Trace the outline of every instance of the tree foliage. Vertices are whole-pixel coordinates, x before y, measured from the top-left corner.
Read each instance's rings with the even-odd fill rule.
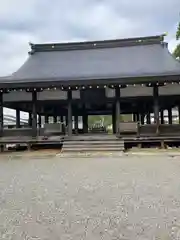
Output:
[[[174,53],[173,53],[176,58],[180,59],[180,44],[178,44],[175,49]],[[176,40],[180,40],[180,21],[177,28],[176,36]]]
[[[180,22],[179,22],[176,34],[176,40],[179,40],[180,38]]]

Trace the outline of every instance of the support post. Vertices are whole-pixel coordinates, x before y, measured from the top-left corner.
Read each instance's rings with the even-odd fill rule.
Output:
[[[56,123],[57,123],[57,116],[53,116],[53,122]]]
[[[136,113],[133,113],[133,122],[136,122],[137,120]]]
[[[60,122],[63,123],[64,121],[64,116],[60,116]]]
[[[41,127],[42,122],[41,119],[41,115],[39,113],[38,118],[38,123],[40,129]]]
[[[164,110],[161,110],[160,115],[161,120],[161,124],[164,124]]]
[[[180,104],[178,107],[178,113],[179,123],[180,125]]]
[[[84,133],[88,133],[88,116],[85,112],[83,115],[83,131]]]
[[[4,93],[0,92],[0,138],[3,137],[3,130],[4,126],[3,119],[3,94]],[[0,152],[3,152],[4,150],[4,145],[2,144],[0,144]]]
[[[77,113],[74,117],[74,122],[75,134],[78,134],[78,117]]]
[[[37,93],[36,91],[32,91],[32,137],[37,137]]]
[[[28,123],[29,127],[32,127],[32,115],[30,111],[29,114]]]
[[[115,105],[113,105],[112,114],[112,126],[113,134],[116,134],[116,118]]]
[[[168,123],[171,124],[172,124],[172,108],[170,108],[172,107],[168,108]]]
[[[115,106],[116,118],[116,134],[119,135],[120,135],[120,88],[116,87],[115,91],[116,101],[116,106],[115,104],[116,108]]]
[[[3,121],[3,94],[4,93],[0,92],[0,137],[3,137],[3,130],[4,126]]]
[[[18,109],[16,109],[16,128],[20,128],[20,110]]]
[[[147,113],[147,124],[151,124],[151,117],[150,113]]]
[[[68,97],[68,104],[67,108],[68,112],[67,117],[68,123],[68,127],[67,125],[68,129],[68,136],[72,136],[72,91],[70,90],[68,90],[68,95],[67,93]]]
[[[141,125],[144,125],[144,118],[145,116],[143,112],[140,116],[141,120]]]
[[[62,128],[62,133],[64,133],[65,135],[66,131],[66,124],[64,120],[64,116],[61,115],[60,118],[60,120]]]
[[[154,85],[153,88],[154,106],[154,122],[156,125],[156,134],[159,134],[159,89],[157,85]]]

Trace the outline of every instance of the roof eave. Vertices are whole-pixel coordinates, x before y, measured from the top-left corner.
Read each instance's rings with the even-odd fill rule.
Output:
[[[65,87],[69,86],[82,85],[80,86],[93,85],[103,85],[108,84],[106,85],[115,84],[144,84],[156,82],[162,83],[165,82],[179,82],[180,80],[180,73],[177,74],[165,75],[143,76],[129,77],[120,78],[118,77],[104,78],[100,78],[82,79],[72,79],[60,80],[56,78],[52,79],[51,83],[46,79],[34,79],[34,81],[33,82],[29,80],[25,79],[21,79],[21,81],[18,81],[18,79],[12,79],[12,81],[8,81],[2,82],[0,83],[0,87],[1,89],[6,88],[25,88],[40,87],[61,86],[65,86]]]

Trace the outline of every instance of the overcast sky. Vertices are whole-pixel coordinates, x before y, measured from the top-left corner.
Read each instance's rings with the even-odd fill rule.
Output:
[[[107,39],[122,38],[138,36],[154,35],[168,32],[169,34],[167,39],[170,44],[170,50],[175,44],[175,30],[177,23],[180,18],[180,0],[90,0],[16,0],[2,0],[0,6],[0,76],[9,74],[18,69],[26,59],[29,48],[28,42],[40,43],[47,42],[53,42],[85,40],[94,40]]]
[[[15,71],[21,66],[28,56],[29,47],[28,42],[38,43],[51,42],[94,40],[122,38],[138,36],[144,36],[160,34],[168,32],[167,40],[171,51],[175,45],[175,32],[177,23],[180,19],[180,0],[3,0],[0,4],[0,76],[7,75]]]

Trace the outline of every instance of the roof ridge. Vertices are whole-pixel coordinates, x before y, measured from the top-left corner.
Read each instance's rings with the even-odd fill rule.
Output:
[[[31,49],[30,54],[32,54],[36,52],[53,51],[59,51],[78,50],[92,49],[101,48],[107,48],[120,47],[124,47],[140,45],[159,44],[163,42],[164,40],[164,36],[166,35],[158,35],[154,36],[143,37],[129,38],[124,39],[104,40],[92,41],[76,42],[58,43],[54,43],[36,44],[30,43],[30,45]]]

